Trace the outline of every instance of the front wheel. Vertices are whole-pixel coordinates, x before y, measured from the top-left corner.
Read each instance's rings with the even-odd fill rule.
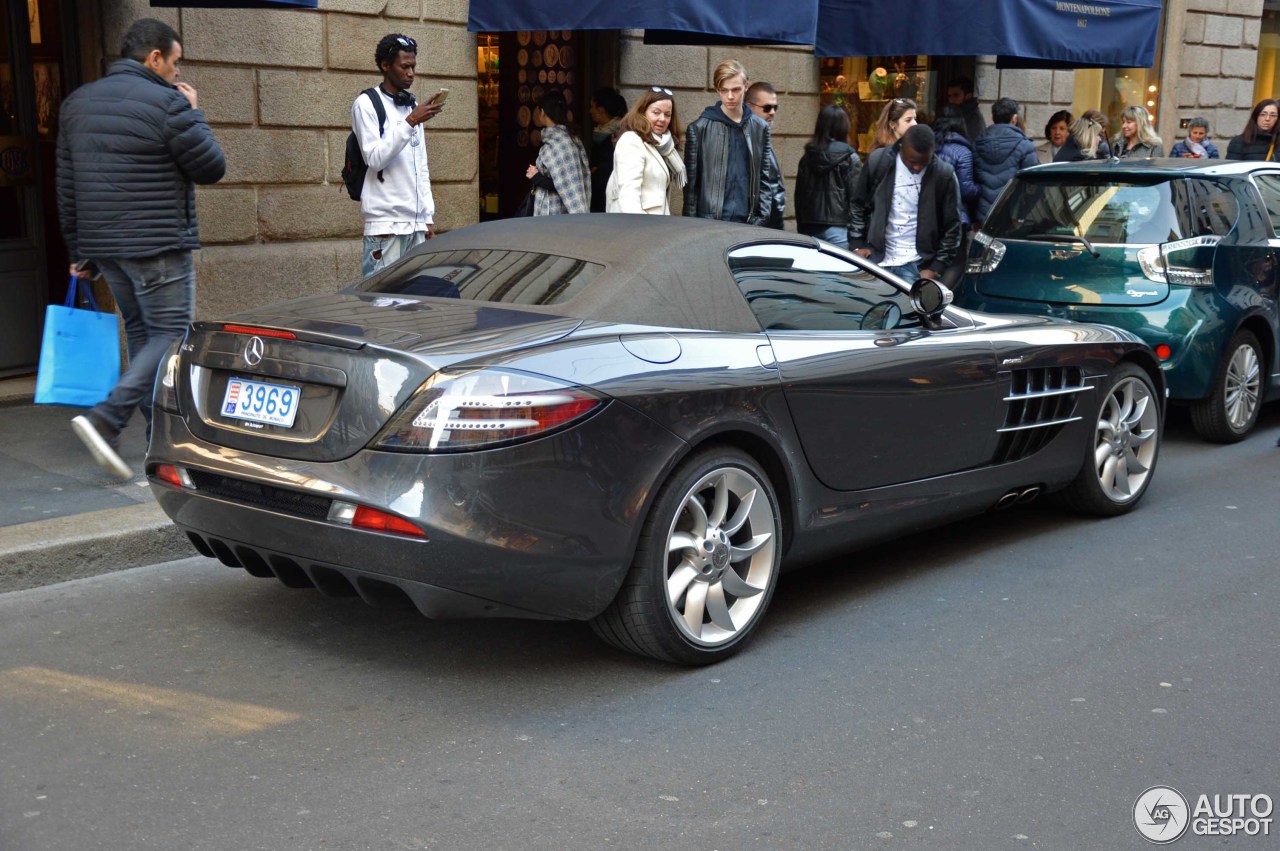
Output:
[[[643,527],[634,563],[616,599],[591,625],[599,637],[621,649],[666,661],[695,665],[717,662],[738,651],[762,620],[776,585],[781,559],[781,518],[774,490],[767,476],[750,456],[730,448],[706,450],[683,463],[664,484]]]
[[[1263,364],[1260,344],[1254,334],[1248,331],[1239,331],[1231,340],[1219,368],[1210,397],[1194,404],[1191,409],[1193,427],[1202,438],[1216,443],[1235,443],[1245,438],[1255,425],[1259,411],[1262,390]]]
[[[1154,384],[1148,374],[1136,365],[1126,363],[1118,366],[1110,379],[1086,446],[1084,463],[1072,484],[1061,493],[1061,499],[1069,508],[1083,513],[1101,516],[1114,516],[1132,511],[1146,491],[1155,467],[1162,438],[1162,407]]]

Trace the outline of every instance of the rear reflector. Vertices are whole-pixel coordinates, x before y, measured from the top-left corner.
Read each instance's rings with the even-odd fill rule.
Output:
[[[332,502],[328,519],[332,522],[368,530],[398,534],[426,540],[427,536],[424,531],[411,523],[395,515],[375,509],[338,500]]]
[[[425,539],[426,535],[422,530],[407,521],[388,513],[362,506],[357,506],[352,522],[353,527],[413,536]]]
[[[162,482],[179,489],[194,489],[194,485],[185,469],[169,464],[159,464],[152,470],[152,476]]]
[[[1166,344],[1160,344],[1155,347],[1155,353],[1160,360],[1167,360],[1171,357],[1172,353],[1171,347]]]
[[[266,337],[292,340],[296,340],[297,336],[292,332],[277,329],[265,328],[232,324],[223,324],[220,330],[229,333],[252,335]]]

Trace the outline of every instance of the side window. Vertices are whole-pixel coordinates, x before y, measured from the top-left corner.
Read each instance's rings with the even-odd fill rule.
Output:
[[[1230,232],[1235,225],[1239,215],[1239,206],[1230,188],[1215,181],[1192,178],[1187,183],[1188,196],[1188,206],[1191,223],[1191,231],[1189,235],[1215,235],[1224,236]]]
[[[908,295],[895,285],[849,261],[810,247],[780,244],[759,244],[733,249],[728,259],[730,269],[763,330],[802,330],[871,331],[920,326]]]
[[[1261,195],[1274,232],[1280,236],[1280,174],[1260,174],[1255,176],[1256,185]]]

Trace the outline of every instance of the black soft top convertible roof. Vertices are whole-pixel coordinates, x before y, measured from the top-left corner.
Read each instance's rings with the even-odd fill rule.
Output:
[[[408,254],[411,258],[433,253],[475,250],[514,250],[571,258],[601,265],[605,270],[581,293],[565,301],[546,306],[520,304],[507,307],[603,322],[743,332],[759,331],[759,325],[733,279],[724,259],[728,251],[737,246],[763,241],[816,245],[811,237],[751,226],[692,218],[630,214],[581,214],[509,219],[480,224],[441,234]]]

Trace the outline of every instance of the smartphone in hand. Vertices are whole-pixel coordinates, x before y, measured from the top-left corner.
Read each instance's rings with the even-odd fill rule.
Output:
[[[430,102],[438,104],[443,104],[447,98],[449,92],[449,88],[441,88],[430,100]]]

